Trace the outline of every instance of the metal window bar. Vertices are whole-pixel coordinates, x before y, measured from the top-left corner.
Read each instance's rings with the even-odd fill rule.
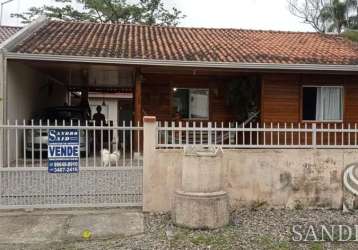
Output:
[[[4,124],[0,124],[0,130],[2,137],[0,144],[1,155],[0,176],[0,209],[24,208],[91,207],[126,206],[140,206],[142,202],[142,161],[138,159],[138,164],[135,168],[131,163],[134,154],[127,154],[124,148],[128,148],[128,152],[135,149],[134,141],[131,143],[126,141],[126,134],[138,134],[137,154],[141,152],[140,145],[142,138],[141,134],[143,129],[138,123],[136,126],[125,124],[123,126],[97,127],[87,122],[83,124],[75,120],[70,123],[62,121],[48,122],[28,122],[8,121]],[[47,142],[46,136],[50,129],[78,129],[80,133],[80,146],[81,152],[80,173],[71,175],[55,174],[48,173],[46,160]],[[101,166],[98,162],[92,160],[98,152],[96,150],[94,134],[100,135],[104,128],[109,134],[108,148],[111,153],[119,148],[123,148],[123,153],[120,158],[124,160],[123,165],[116,160],[116,164],[109,162],[110,168]],[[123,135],[122,146],[118,146],[118,134]],[[103,155],[99,154],[98,158],[104,161]],[[111,143],[113,135],[115,143]]]
[[[47,136],[50,129],[76,129],[80,131],[80,153],[81,151],[80,164],[80,168],[119,167],[125,167],[142,166],[141,153],[141,142],[143,138],[141,135],[143,129],[138,122],[134,127],[133,123],[107,127],[101,126],[90,126],[88,122],[82,124],[78,121],[70,121],[70,124],[65,121],[55,121],[50,125],[50,121],[44,122],[40,122],[31,121],[27,124],[24,120],[21,124],[17,121],[13,122],[7,121],[5,125],[0,125],[0,129],[4,139],[0,143],[1,154],[3,159],[0,166],[0,170],[4,168],[23,169],[37,168],[42,170],[47,169]],[[119,157],[122,161],[122,165],[117,161],[105,161],[103,154],[106,149],[114,159],[113,153],[119,153]],[[118,143],[118,134],[122,134],[122,142]],[[96,146],[96,135],[100,135],[100,141],[98,141]],[[182,145],[182,140],[179,139],[176,144]],[[176,132],[173,128],[173,134]]]
[[[354,139],[355,137],[354,141],[355,141],[354,145],[357,146],[357,125],[355,122],[354,127],[354,131],[355,129],[354,134]]]
[[[358,135],[357,125],[352,126],[352,124],[342,125],[338,128],[336,123],[333,128],[328,123],[326,127],[322,124],[304,124],[298,123],[296,127],[292,122],[289,127],[287,124],[281,125],[277,123],[270,122],[268,126],[264,123],[254,126],[250,124],[246,128],[243,123],[240,127],[231,123],[225,124],[221,121],[221,126],[217,126],[215,122],[213,127],[209,121],[206,125],[197,126],[194,121],[190,127],[187,122],[186,126],[181,126],[178,124],[171,124],[171,126],[158,124],[158,134],[182,134],[186,135],[184,141],[178,140],[160,140],[156,143],[158,148],[180,148],[186,145],[194,145],[211,146],[209,145],[221,146],[224,148],[354,148],[358,147],[357,139]],[[329,138],[333,132],[334,138],[334,142]],[[352,141],[352,134],[354,134],[354,144]],[[265,141],[269,138],[269,144]]]

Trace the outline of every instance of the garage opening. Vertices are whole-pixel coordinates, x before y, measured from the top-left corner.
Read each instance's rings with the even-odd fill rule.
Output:
[[[99,65],[75,63],[61,63],[33,61],[8,61],[5,105],[5,123],[0,132],[2,147],[0,154],[1,163],[0,174],[0,208],[33,206],[37,207],[100,206],[141,206],[142,192],[142,146],[143,133],[141,125],[133,121],[135,77],[135,68],[110,65]],[[71,155],[71,159],[63,157]],[[56,138],[53,142],[52,135]]]

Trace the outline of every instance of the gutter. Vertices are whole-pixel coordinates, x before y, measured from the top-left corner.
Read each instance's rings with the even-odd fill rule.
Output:
[[[167,60],[137,59],[114,58],[102,57],[74,56],[58,55],[38,54],[7,52],[5,50],[5,59],[12,59],[23,60],[44,61],[67,62],[75,63],[74,62],[88,63],[105,64],[132,65],[141,66],[154,66],[177,67],[206,68],[229,69],[251,69],[274,70],[296,70],[319,71],[341,71],[358,72],[358,65],[346,65],[312,64],[292,64],[246,63],[215,62]]]

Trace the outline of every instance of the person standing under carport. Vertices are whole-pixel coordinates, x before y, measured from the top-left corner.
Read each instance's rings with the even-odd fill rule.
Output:
[[[102,111],[102,107],[99,105],[96,107],[97,113],[93,115],[93,119],[95,123],[95,126],[106,126],[106,120],[105,115],[101,113]],[[103,134],[97,132],[95,135],[96,145],[96,152],[99,152],[101,149],[102,145],[101,141],[103,135],[104,145],[106,141],[107,143],[107,138],[106,133],[102,132]]]
[[[106,124],[106,120],[105,115],[101,113],[102,111],[102,107],[99,105],[96,107],[97,113],[93,115],[93,119],[95,122],[95,126],[101,126],[101,125],[105,126]]]

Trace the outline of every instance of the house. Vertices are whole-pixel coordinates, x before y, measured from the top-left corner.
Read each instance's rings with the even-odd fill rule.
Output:
[[[64,84],[67,90],[76,86],[93,86],[101,84],[90,79],[93,71],[112,72],[116,71],[120,75],[115,87],[119,88],[128,87],[132,89],[135,97],[133,113],[135,121],[141,121],[143,114],[154,115],[161,121],[173,121],[177,110],[183,120],[233,121],[237,120],[232,107],[228,101],[228,84],[243,77],[255,77],[257,86],[256,94],[259,98],[253,103],[260,112],[259,121],[264,122],[299,122],[308,121],[353,123],[357,121],[357,79],[358,45],[335,35],[323,35],[315,33],[283,32],[228,29],[184,28],[112,24],[78,23],[70,22],[50,21],[45,19],[31,27],[32,32],[24,32],[22,37],[7,45],[4,53],[10,70],[13,64],[20,64],[28,69],[48,76]],[[26,118],[12,112],[6,119],[21,119]],[[80,73],[85,71],[90,72],[84,80]],[[12,93],[8,93],[9,100]],[[106,86],[102,84],[104,91]]]
[[[111,24],[52,21],[42,17],[19,32],[3,44],[2,52],[4,57],[1,82],[1,126],[0,141],[5,145],[0,152],[0,158],[5,172],[9,171],[14,180],[30,167],[40,170],[25,178],[45,179],[52,183],[54,177],[46,172],[47,162],[34,156],[26,158],[24,151],[25,146],[33,151],[47,149],[47,143],[40,143],[34,139],[36,134],[46,138],[46,131],[60,124],[34,125],[32,121],[34,113],[47,107],[75,103],[77,97],[89,94],[94,106],[120,97],[114,115],[106,114],[107,118],[114,117],[114,127],[77,126],[86,142],[81,146],[86,156],[81,161],[82,172],[74,178],[72,196],[67,196],[61,190],[61,183],[71,181],[64,176],[58,178],[64,182],[56,182],[50,194],[40,201],[29,201],[22,197],[39,197],[43,189],[20,190],[11,187],[17,183],[8,184],[3,196],[6,205],[19,204],[61,205],[86,204],[141,204],[143,166],[146,162],[152,164],[154,173],[169,174],[155,180],[161,181],[174,177],[173,168],[165,169],[179,162],[180,157],[177,151],[169,151],[170,157],[159,150],[182,148],[186,145],[197,144],[201,146],[215,145],[234,150],[228,161],[233,175],[230,181],[231,189],[238,193],[234,199],[251,199],[251,194],[261,194],[254,188],[269,183],[261,189],[275,188],[278,183],[301,179],[318,188],[332,188],[332,196],[341,197],[335,193],[341,185],[337,180],[341,172],[336,163],[343,153],[323,151],[322,155],[331,154],[337,158],[324,158],[331,172],[325,172],[321,182],[316,182],[316,174],[310,180],[299,166],[310,166],[322,161],[315,152],[304,152],[311,162],[299,161],[300,149],[356,149],[358,145],[358,44],[336,35],[325,35],[314,33],[224,29],[168,27],[124,24]],[[256,175],[265,179],[271,171],[277,174],[266,182],[254,181],[255,185],[244,196],[239,191],[252,186],[244,177],[257,178],[251,174],[252,164],[266,166],[265,162],[274,162],[279,159],[278,163],[264,169]],[[263,149],[296,149],[277,156],[278,152],[264,153],[253,150],[252,157],[241,149]],[[111,162],[103,160],[103,149],[120,154],[114,155],[114,168],[104,168]],[[147,130],[142,123],[144,116],[156,116],[157,125],[151,117],[151,135],[145,134]],[[236,172],[237,154],[244,159],[246,172]],[[152,147],[146,157],[142,138],[149,138]],[[308,199],[326,202],[318,199],[316,190]],[[51,204],[45,199],[53,194],[63,198],[50,199]],[[92,189],[101,182],[106,187]],[[120,193],[107,193],[112,187]],[[153,161],[159,154],[162,162]],[[60,128],[75,128],[65,124]],[[276,172],[272,169],[284,163]],[[142,153],[145,157],[133,157]],[[236,189],[242,182],[247,184]],[[131,185],[120,185],[132,181]],[[19,197],[12,200],[5,197]],[[294,164],[290,159],[298,159]],[[4,180],[9,180],[8,176],[4,175]],[[162,189],[172,190],[171,186]],[[83,190],[90,190],[90,195]]]

